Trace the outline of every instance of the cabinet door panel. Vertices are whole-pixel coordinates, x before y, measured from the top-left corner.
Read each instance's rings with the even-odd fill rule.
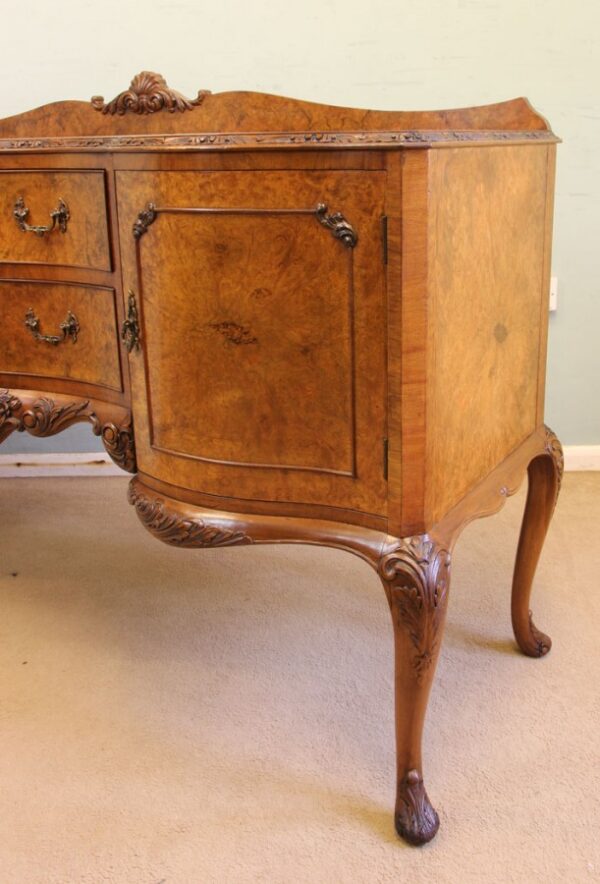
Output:
[[[143,347],[131,360],[136,394],[136,431],[140,469],[164,481],[212,494],[253,499],[323,503],[381,513],[385,493],[381,456],[384,433],[384,298],[380,216],[383,211],[383,177],[381,173],[255,172],[119,172],[118,177],[119,212],[128,284],[138,297]],[[132,226],[148,202],[156,207],[138,228],[134,238]]]

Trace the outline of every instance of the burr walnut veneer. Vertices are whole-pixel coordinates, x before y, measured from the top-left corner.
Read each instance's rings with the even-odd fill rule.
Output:
[[[332,107],[253,93],[199,94],[193,101],[170,89],[160,76],[144,72],[116,99],[56,103],[0,122],[0,441],[16,429],[44,437],[86,420],[117,463],[133,474],[128,496],[144,526],[167,544],[197,548],[273,542],[324,544],[347,550],[369,561],[380,577],[391,608],[396,657],[397,831],[412,844],[431,840],[440,824],[422,783],[421,731],[444,626],[453,545],[462,527],[474,518],[496,512],[529,472],[529,490],[514,576],[511,620],[522,652],[537,658],[550,650],[550,640],[534,627],[528,607],[532,580],[561,479],[562,458],[559,440],[542,424],[555,143],[547,124],[523,98],[487,107],[431,112],[381,112]]]

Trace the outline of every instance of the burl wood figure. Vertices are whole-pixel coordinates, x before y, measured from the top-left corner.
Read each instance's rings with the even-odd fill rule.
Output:
[[[555,135],[524,98],[486,107],[428,112],[382,112],[333,107],[248,92],[182,97],[157,74],[143,72],[113,101],[59,102],[0,122],[0,441],[14,430],[45,437],[87,420],[117,464],[134,474],[128,496],[144,526],[168,545],[197,548],[280,542],[322,544],[353,552],[372,565],[382,582],[391,609],[396,659],[397,832],[412,844],[433,839],[440,822],[424,788],[421,731],[444,629],[453,545],[468,521],[497,511],[529,472],[529,489],[512,588],[512,621],[517,643],[526,655],[540,658],[552,644],[532,623],[529,600],[534,573],[560,485],[563,463],[560,443],[543,422]]]

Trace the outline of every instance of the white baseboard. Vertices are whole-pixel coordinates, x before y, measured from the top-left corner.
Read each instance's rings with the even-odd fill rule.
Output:
[[[565,470],[570,471],[596,471],[600,470],[600,445],[569,445],[564,446]]]
[[[29,477],[90,476],[125,476],[124,472],[115,465],[107,454],[94,452],[87,453],[68,453],[60,454],[44,453],[0,454],[0,478]],[[600,471],[600,445],[564,446],[565,466],[566,471]]]
[[[123,476],[127,475],[113,463],[108,454],[96,452],[83,453],[30,453],[0,454],[0,478],[30,477],[109,476]]]

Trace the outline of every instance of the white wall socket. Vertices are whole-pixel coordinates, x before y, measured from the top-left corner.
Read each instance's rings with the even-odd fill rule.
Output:
[[[550,282],[549,303],[549,308],[550,312],[556,311],[558,306],[558,278],[555,276],[551,276]]]

